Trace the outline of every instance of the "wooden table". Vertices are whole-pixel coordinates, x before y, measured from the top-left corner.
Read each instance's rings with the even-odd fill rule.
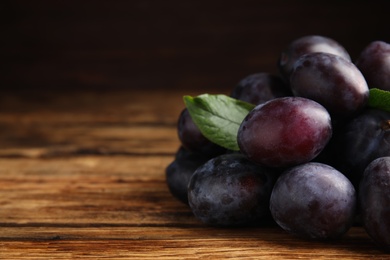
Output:
[[[389,259],[390,255],[385,254],[376,247],[361,227],[354,227],[339,241],[325,243],[300,240],[287,234],[276,226],[236,229],[214,228],[205,226],[194,218],[189,208],[172,197],[165,182],[165,167],[172,161],[179,144],[176,131],[176,123],[179,113],[183,107],[182,94],[201,94],[203,90],[122,90],[112,91],[86,91],[26,93],[5,93],[0,96],[0,259],[75,259],[79,258],[102,259],[186,259],[244,258],[263,259]]]

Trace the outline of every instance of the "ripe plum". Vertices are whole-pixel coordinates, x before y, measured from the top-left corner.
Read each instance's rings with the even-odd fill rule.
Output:
[[[369,91],[366,81],[362,74],[353,63],[337,55],[326,53],[310,53],[302,56],[295,62],[290,79],[290,86],[294,95],[308,98],[316,101],[324,106],[329,112],[334,120],[353,116],[364,108],[368,101]]]
[[[166,177],[166,182],[169,189],[171,193],[175,198],[184,203],[188,205],[188,194],[187,189],[189,181],[195,170],[211,158],[203,156],[198,154],[191,152],[184,148],[180,147],[176,154],[175,158],[167,167],[165,171]]]
[[[278,97],[292,96],[292,92],[287,85],[282,79],[281,77],[267,73],[256,73],[248,76],[241,80],[231,93],[231,97],[247,102],[252,104],[257,105]]]
[[[210,160],[196,170],[190,180],[188,188],[188,201],[194,215],[203,222],[211,225],[220,226],[235,226],[257,224],[270,215],[269,212],[269,200],[273,185],[277,176],[273,170],[257,165],[251,162],[244,156],[238,153],[231,153],[229,154],[221,155]]]
[[[281,54],[278,61],[278,67],[281,74],[286,80],[288,82],[291,73],[294,65],[298,58],[303,55],[309,53],[319,52],[330,53],[341,56],[347,60],[351,61],[350,55],[342,45],[336,41],[330,38],[318,35],[307,35],[297,39],[291,42],[287,47]]]
[[[278,225],[288,232],[303,237],[313,239],[332,239],[337,238],[346,233],[354,221],[357,201],[355,189],[349,180],[341,173],[334,168],[325,164],[311,162],[288,169],[278,178],[272,192],[270,200],[270,210],[273,217]]]
[[[204,136],[196,125],[193,121],[189,112],[185,107],[180,114],[177,126],[179,139],[183,147],[184,147],[190,151],[198,153],[207,156],[214,156],[222,154],[227,151],[220,146],[210,141]]]
[[[358,116],[347,122],[334,136],[335,152],[336,150],[338,160],[337,164],[337,168],[347,176],[354,184],[356,188],[365,169],[371,161],[379,157],[390,156],[390,149],[389,145],[390,141],[390,113],[382,110],[374,109],[366,109]]]
[[[372,239],[381,246],[390,251],[390,188],[390,157],[380,157],[371,162],[367,167],[360,183],[359,198],[361,217],[364,228]]]
[[[390,91],[390,44],[382,41],[374,41],[369,44],[360,54],[358,58],[355,63],[360,70],[364,76],[370,88],[377,88],[385,90]]]
[[[310,161],[320,153],[329,141],[332,135],[331,119],[329,114],[323,106],[316,102],[305,98],[297,97],[284,97],[282,98],[277,98],[257,106],[245,117],[238,130],[237,141],[241,151],[244,154],[251,160],[260,164],[271,167],[282,167],[291,166]]]

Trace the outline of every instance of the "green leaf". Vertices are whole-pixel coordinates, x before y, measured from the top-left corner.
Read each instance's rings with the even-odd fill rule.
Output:
[[[390,91],[387,91],[375,88],[373,88],[369,90],[369,97],[368,106],[374,108],[390,112]]]
[[[221,94],[217,95],[203,94],[197,97],[185,96],[183,98],[184,102],[194,122],[205,137],[211,141],[223,147],[237,152],[239,149],[237,142],[237,135],[239,127],[245,116],[256,106]]]

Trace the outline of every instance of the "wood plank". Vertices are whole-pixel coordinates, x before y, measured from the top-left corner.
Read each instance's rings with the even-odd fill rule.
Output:
[[[33,225],[49,223],[60,223],[64,225],[71,223],[75,225],[94,223],[105,223],[114,224],[123,223],[135,225],[164,224],[171,225],[177,222],[177,216],[183,215],[187,221],[193,221],[189,216],[188,209],[172,198],[165,183],[165,167],[172,160],[172,156],[132,156],[76,156],[76,157],[47,159],[1,159],[0,202],[2,209],[0,213],[0,222],[4,225],[32,223]],[[161,212],[165,212],[162,219]]]
[[[207,228],[197,229],[155,228],[136,228],[132,227],[112,228],[85,228],[81,230],[65,228],[49,230],[47,228],[27,230],[23,227],[16,230],[6,230],[20,235],[19,239],[2,239],[0,252],[7,254],[8,259],[31,259],[35,257],[55,257],[56,259],[92,257],[115,259],[129,258],[136,259],[149,259],[153,258],[166,259],[195,259],[212,258],[235,259],[239,258],[250,259],[363,259],[370,258],[387,259],[388,255],[378,251],[361,231],[360,229],[352,229],[347,237],[341,241],[326,243],[292,239],[278,229],[224,230],[218,230]]]
[[[172,148],[176,149],[178,145],[178,138],[176,132],[176,124],[180,111],[185,107],[181,97],[185,92],[172,94],[172,91],[159,90],[152,94],[146,92],[136,91],[114,91],[107,94],[91,92],[67,92],[60,95],[50,94],[37,95],[15,94],[4,95],[0,97],[0,139],[1,148],[0,156],[15,156],[19,153],[23,153],[23,156],[53,156],[61,154],[65,155],[69,153],[123,154],[148,153],[173,153]],[[18,151],[19,147],[23,151]]]

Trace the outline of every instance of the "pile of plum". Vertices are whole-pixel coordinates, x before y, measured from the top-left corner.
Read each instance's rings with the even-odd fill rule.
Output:
[[[238,151],[232,151],[216,144],[204,136],[192,119],[188,109],[184,108],[178,119],[178,136],[181,143],[174,160],[166,169],[166,182],[173,196],[189,206],[196,218],[209,225],[226,227],[233,226],[260,225],[270,219],[284,230],[299,237],[320,240],[336,239],[346,233],[352,225],[362,225],[373,240],[385,250],[390,250],[390,112],[369,106],[370,90],[374,88],[390,92],[390,44],[382,41],[375,41],[368,44],[354,62],[341,44],[327,37],[316,35],[310,35],[293,40],[281,54],[277,62],[279,76],[264,72],[253,74],[241,80],[231,92],[230,97],[255,105],[240,124],[237,135]]]

